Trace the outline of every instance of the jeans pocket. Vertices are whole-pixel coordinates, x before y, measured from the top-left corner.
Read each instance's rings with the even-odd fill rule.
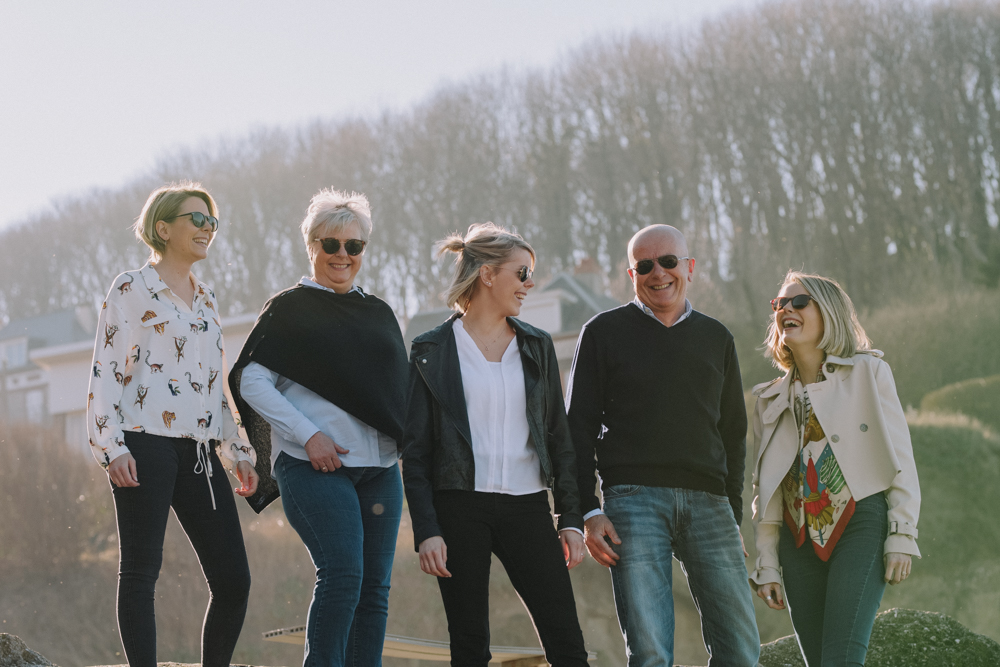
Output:
[[[605,502],[620,498],[632,496],[638,493],[643,488],[639,485],[625,484],[617,484],[602,489],[603,498]]]

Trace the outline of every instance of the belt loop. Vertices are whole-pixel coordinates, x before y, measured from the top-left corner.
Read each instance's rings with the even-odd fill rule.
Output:
[[[195,474],[205,473],[208,484],[213,507],[213,511],[217,509],[214,493],[210,479],[213,475],[212,465],[210,459],[209,441],[203,439],[199,439],[196,444],[197,456],[198,459],[194,469]]]

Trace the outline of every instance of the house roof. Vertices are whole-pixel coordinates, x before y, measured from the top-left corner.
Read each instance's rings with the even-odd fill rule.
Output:
[[[28,341],[28,349],[66,345],[83,341],[93,341],[95,336],[96,318],[89,307],[73,307],[38,316],[13,321],[0,330],[0,342],[26,337]],[[25,367],[34,366],[30,361]]]

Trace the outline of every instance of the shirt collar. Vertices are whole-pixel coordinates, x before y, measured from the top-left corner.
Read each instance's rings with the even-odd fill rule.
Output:
[[[151,295],[156,294],[164,290],[169,289],[156,270],[153,263],[148,262],[138,271],[147,289]],[[205,300],[214,295],[208,285],[203,282],[192,272],[191,275],[193,279],[195,288],[195,301],[201,300]]]
[[[652,310],[636,296],[631,302],[643,312],[654,319],[659,320]],[[678,324],[689,317],[693,311],[692,305],[688,299],[685,299],[685,312],[675,321],[674,325]]]
[[[329,292],[336,293],[335,290],[329,288],[319,284],[308,277],[303,277],[299,280],[301,285],[324,290]],[[357,285],[353,285],[351,289],[347,293],[349,294],[355,292],[359,293],[362,297],[366,296],[362,289]]]

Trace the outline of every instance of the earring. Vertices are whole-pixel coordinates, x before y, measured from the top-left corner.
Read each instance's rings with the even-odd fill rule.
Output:
[[[490,282],[486,282],[487,287],[488,286],[492,286],[492,283]]]

